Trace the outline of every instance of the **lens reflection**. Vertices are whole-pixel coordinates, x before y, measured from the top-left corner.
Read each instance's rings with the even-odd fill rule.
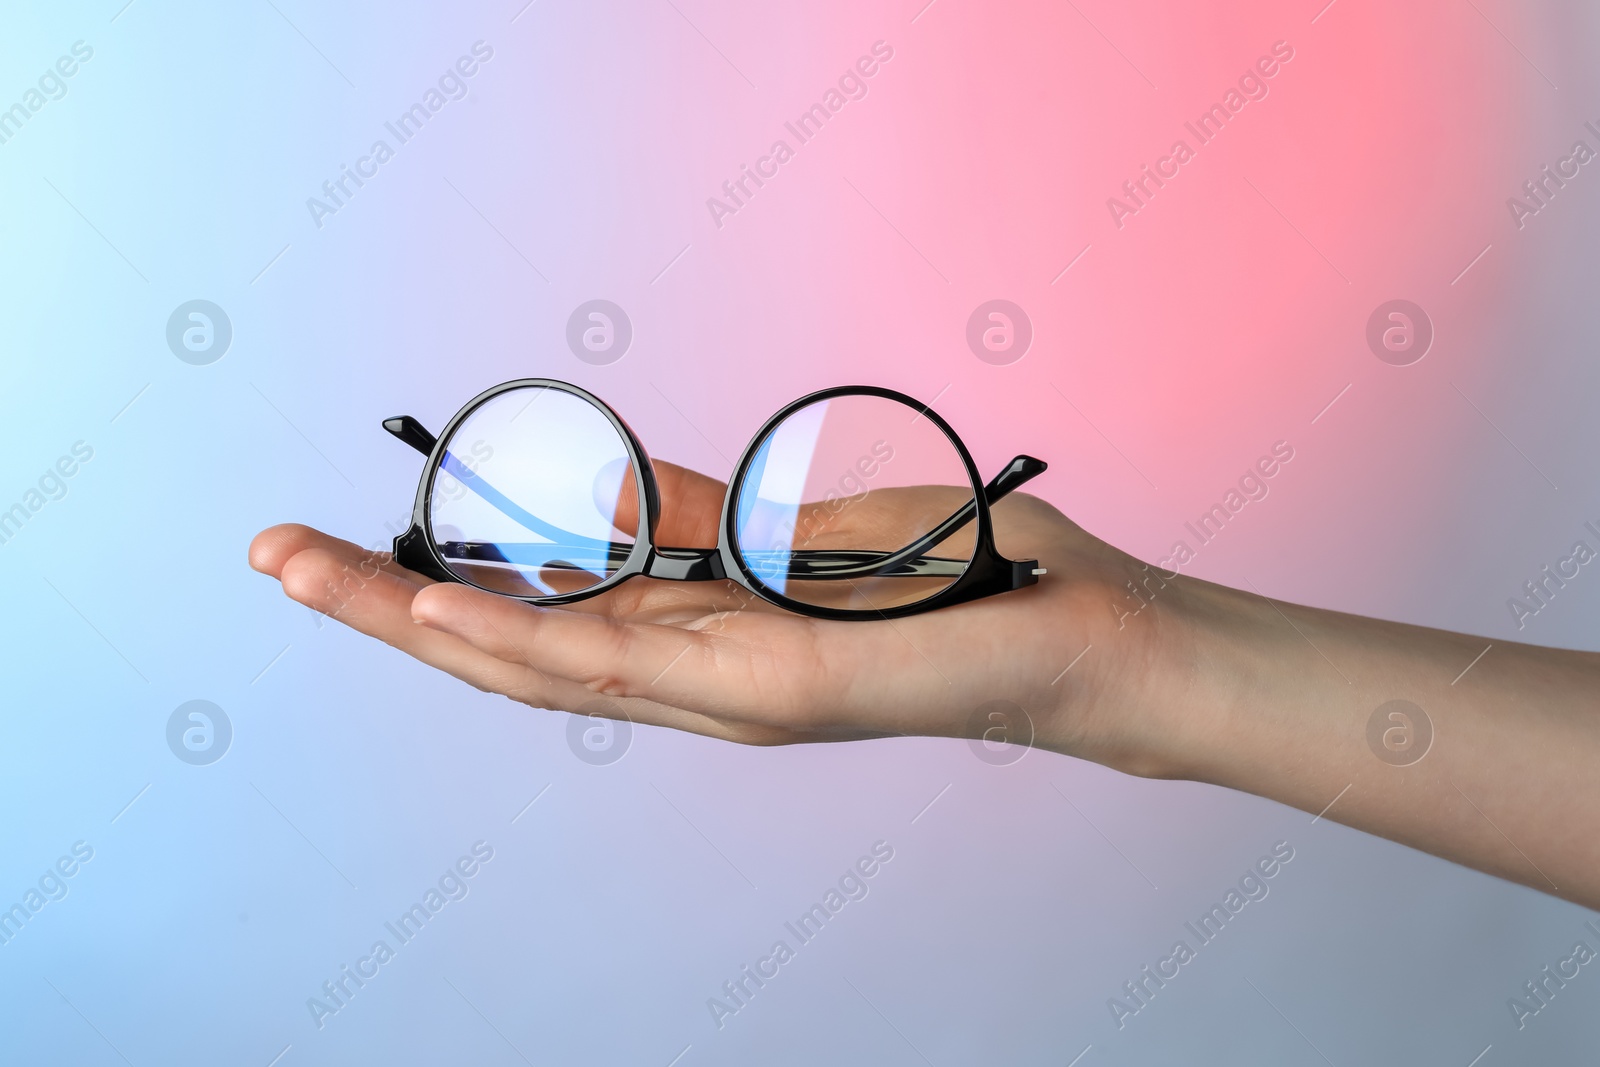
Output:
[[[975,489],[960,455],[950,438],[918,409],[878,396],[848,395],[811,403],[788,416],[759,443],[736,498],[736,549],[749,570],[771,590],[804,604],[867,612],[919,603],[949,588],[967,569],[975,551]]]
[[[620,568],[634,543],[633,474],[626,442],[605,413],[584,398],[544,386],[526,386],[498,394],[472,411],[452,433],[430,487],[428,514],[431,535],[451,573],[479,588],[514,596],[549,596],[578,592],[604,581]]]

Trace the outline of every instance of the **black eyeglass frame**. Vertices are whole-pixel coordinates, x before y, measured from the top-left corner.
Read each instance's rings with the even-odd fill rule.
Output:
[[[637,576],[673,581],[731,580],[767,602],[801,615],[826,619],[855,620],[900,618],[1033,585],[1042,572],[1036,560],[1013,561],[1001,555],[995,545],[990,506],[1046,469],[1045,461],[1019,454],[991,482],[983,483],[969,451],[950,425],[929,407],[898,391],[876,386],[838,386],[813,392],[784,406],[760,428],[742,454],[728,482],[720,517],[718,544],[713,548],[687,548],[656,545],[655,536],[661,510],[658,484],[647,451],[627,423],[609,405],[581,387],[555,379],[527,378],[505,382],[485,390],[462,407],[436,437],[409,415],[383,420],[384,429],[428,458],[414,500],[411,528],[393,540],[394,559],[402,566],[433,579],[481,587],[452,572],[430,531],[431,496],[449,444],[460,425],[483,404],[505,393],[526,388],[546,388],[582,398],[605,415],[624,442],[634,474],[639,511],[637,532],[627,555],[615,571],[597,583],[571,593],[528,596],[489,591],[534,605],[562,605],[600,595]],[[800,602],[766,585],[739,554],[735,526],[739,493],[756,454],[774,430],[795,411],[822,401],[855,394],[898,401],[938,427],[959,454],[973,492],[973,500],[940,525],[945,537],[968,521],[976,521],[974,553],[955,582],[929,597],[909,604],[865,609],[843,609]]]

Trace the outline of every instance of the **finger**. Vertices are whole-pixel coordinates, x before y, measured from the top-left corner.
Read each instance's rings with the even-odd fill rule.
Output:
[[[721,613],[749,610],[775,612],[782,611],[731,581],[695,582],[664,581],[638,577],[624,582],[607,592],[562,606],[564,610],[599,615],[618,620],[683,625]]]
[[[431,584],[431,580],[407,569],[394,562],[390,553],[364,549],[354,544],[298,523],[286,523],[273,526],[256,535],[250,546],[248,558],[251,568],[276,578],[281,578],[284,566],[294,555],[311,548],[320,548],[338,555],[353,566],[360,566],[368,560],[381,569],[406,579],[417,585]]]
[[[482,689],[504,692],[529,689],[542,684],[550,688],[550,680],[530,667],[500,660],[451,635],[414,624],[410,606],[420,587],[400,576],[373,566],[352,568],[349,554],[314,547],[301,550],[282,564],[281,579],[285,593],[293,599]]]
[[[813,621],[789,615],[740,613],[737,633],[721,626],[718,616],[709,617],[702,628],[692,629],[522,604],[466,588],[436,586],[419,592],[410,605],[414,618],[463,639],[489,655],[521,663],[554,678],[570,680],[606,697],[641,699],[722,719],[778,724],[797,729],[818,729],[845,703],[844,681],[852,674],[848,659],[837,659],[843,671],[808,669],[817,665]],[[830,654],[839,657],[842,650],[829,640]]]
[[[523,661],[496,656],[450,633],[417,624],[410,608],[419,588],[399,576],[371,566],[364,571],[352,568],[350,554],[312,547],[295,554],[283,567],[284,590],[294,599],[484,691],[495,692],[543,709],[575,711],[594,700],[595,692],[574,681],[550,675]],[[708,717],[646,701],[621,700],[619,709],[632,721],[675,728],[735,740],[745,740]],[[492,603],[517,606],[515,602],[451,583],[433,583],[444,598],[469,592]]]
[[[661,518],[656,533],[657,544],[675,547],[708,547],[717,544],[721,510],[726,490],[725,483],[680,466],[662,461],[652,461],[661,500]],[[616,497],[614,526],[630,534],[637,529],[638,517],[636,489],[633,478],[621,478]]]
[[[525,629],[528,615],[539,610],[462,585],[440,584],[429,595],[435,606],[429,609],[412,608],[415,621],[427,624],[416,629],[435,629],[439,619],[449,615],[463,632],[473,635],[469,643],[480,652],[538,675],[542,685],[527,687],[539,693],[536,701],[523,692],[506,694],[550,709],[582,712],[596,708],[597,690],[578,681],[542,671],[523,654],[529,639]],[[648,698],[619,693],[609,693],[616,701],[607,709],[603,701],[597,713],[614,718],[612,708],[631,721],[667,727],[743,743],[775,743],[795,740],[789,731],[753,731],[708,714]],[[467,639],[453,628],[439,631],[461,640]]]

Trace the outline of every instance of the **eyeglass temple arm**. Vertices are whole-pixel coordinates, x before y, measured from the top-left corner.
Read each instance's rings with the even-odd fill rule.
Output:
[[[1010,493],[1014,491],[1046,470],[1048,465],[1042,460],[1023,454],[1016,457],[984,487],[985,500],[991,506]]]
[[[405,415],[385,419],[382,424],[384,429],[400,440],[425,456],[430,456],[437,442],[437,437],[423,427],[420,422],[411,416]]]
[[[846,550],[794,549],[780,553],[785,561],[786,577],[793,579],[848,579],[877,576],[901,576],[905,577],[959,575],[966,568],[965,562],[924,555],[933,546],[939,544],[976,517],[976,503],[969,501],[919,540],[894,552],[880,553]],[[1031,456],[1018,455],[983,488],[984,500],[991,506],[1048,468],[1046,463]],[[509,544],[490,545],[459,543],[450,546],[464,558],[476,558],[510,562],[504,553],[517,547]],[[1029,585],[1039,573],[1036,560],[1014,561],[1019,581]],[[618,565],[632,546],[610,543],[607,562]],[[705,550],[664,548],[659,551],[669,555],[681,554],[686,561],[703,555]],[[554,547],[540,545],[541,552]]]
[[[975,518],[977,512],[975,499],[965,504],[928,532],[924,537],[897,551],[882,556],[882,566],[893,567],[920,557],[932,547],[942,542]],[[1023,454],[1016,457],[983,488],[985,502],[991,506],[1048,468],[1042,460]],[[1037,561],[1028,561],[1030,571]]]
[[[783,554],[790,560],[789,578],[848,578],[880,575],[921,576],[943,574],[945,564],[958,564],[957,575],[966,567],[958,561],[926,556],[926,552],[974,519],[977,512],[974,500],[954,512],[918,541],[893,552],[868,554],[862,551],[794,549]],[[1024,454],[1017,456],[983,488],[984,500],[991,506],[1048,468],[1046,462]],[[1015,561],[1021,573],[1037,574],[1036,561]],[[665,549],[669,553],[696,550]],[[840,561],[830,566],[824,561]]]

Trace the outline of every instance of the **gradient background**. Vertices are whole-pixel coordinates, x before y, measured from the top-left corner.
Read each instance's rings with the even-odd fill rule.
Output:
[[[408,514],[420,461],[378,426],[403,411],[435,427],[487,384],[531,374],[571,379],[613,402],[656,455],[721,475],[765,416],[803,391],[851,380],[934,398],[989,473],[1020,450],[1052,462],[1033,488],[1110,542],[1154,560],[1277,439],[1296,456],[1189,571],[1304,603],[1554,645],[1595,648],[1600,578],[1586,572],[1519,633],[1505,602],[1600,518],[1594,285],[1600,166],[1590,166],[1520,231],[1504,202],[1600,119],[1600,12],[1591,6],[1454,0],[1199,4],[724,2],[386,4],[355,13],[297,0],[100,2],[13,9],[0,40],[0,108],[16,101],[78,39],[95,55],[0,151],[0,306],[5,338],[0,507],[9,507],[78,439],[95,457],[0,550],[6,632],[0,897],[12,902],[78,839],[96,856],[0,953],[0,1060],[22,1063],[1030,1063],[1566,1063],[1597,1046],[1600,976],[1588,968],[1519,1033],[1505,1001],[1585,934],[1585,911],[1274,804],[1194,784],[1141,781],[1047,753],[992,767],[961,742],[913,739],[761,751],[640,727],[621,761],[592,767],[568,748],[568,720],[477,692],[294,604],[244,563],[250,535],[274,521],[301,520],[374,545]],[[1121,1031],[1105,1005],[1279,839],[1297,850],[1270,890]],[[705,1003],[880,838],[896,850],[871,887],[719,1031]],[[320,1030],[305,1002],[479,839],[496,851],[472,885]],[[1233,123],[1120,230],[1104,204],[1279,39],[1296,55]],[[895,51],[868,87],[720,230],[704,204],[879,39]],[[480,38],[495,56],[337,215],[313,225],[307,202]],[[1367,315],[1393,297],[1423,305],[1437,336],[1421,363],[1393,368],[1365,347]],[[623,306],[635,338],[620,362],[591,367],[565,347],[567,316],[592,297]],[[1020,362],[993,367],[966,347],[967,316],[994,297],[1026,308],[1036,337]],[[190,767],[166,747],[167,717],[191,698],[225,708],[235,735],[219,763]],[[164,341],[172,309],[200,297],[226,309],[235,337],[220,362],[189,366]]]

